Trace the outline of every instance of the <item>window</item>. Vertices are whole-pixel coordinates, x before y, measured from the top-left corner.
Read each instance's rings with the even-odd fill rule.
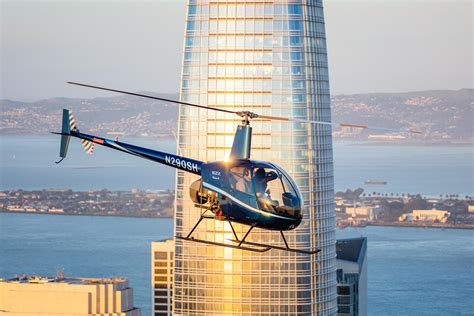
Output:
[[[300,5],[289,5],[288,8],[288,13],[291,14],[301,14],[302,12],[302,6]]]
[[[238,191],[248,193],[253,192],[251,179],[251,175],[250,171],[247,167],[237,166],[239,167],[235,167],[230,170],[230,180],[229,178],[231,188]]]
[[[155,276],[154,280],[156,281],[154,282],[166,282],[168,281],[167,276]]]
[[[289,21],[290,30],[302,30],[302,25],[301,21]]]
[[[168,310],[168,306],[166,305],[155,305],[154,309],[157,310],[163,311],[167,311]]]
[[[338,306],[338,313],[343,313],[347,314],[350,313],[350,307],[348,306]]]
[[[350,287],[348,286],[338,286],[337,289],[337,294],[340,295],[350,295]]]
[[[167,260],[167,252],[155,252],[155,260]]]
[[[162,291],[164,290],[155,290],[155,296],[166,297],[168,296],[168,291],[166,290]]]
[[[187,29],[188,31],[193,30],[195,30],[195,22],[193,21],[188,21],[187,25]]]
[[[289,180],[287,175],[281,173],[271,168],[265,167],[257,167],[254,171],[254,182],[257,198],[260,208],[273,212],[282,213],[293,216],[299,216],[301,211],[301,201],[294,187]]]
[[[349,296],[338,296],[337,298],[338,304],[342,304],[347,305],[351,304],[351,297]]]
[[[155,303],[164,304],[168,304],[168,299],[166,296],[165,298],[159,297],[155,297],[154,301]]]

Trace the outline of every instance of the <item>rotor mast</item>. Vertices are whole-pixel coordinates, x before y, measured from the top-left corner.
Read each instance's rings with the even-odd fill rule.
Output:
[[[233,144],[231,150],[230,157],[229,155],[230,160],[246,160],[250,159],[251,152],[251,148],[252,128],[250,125],[250,120],[256,117],[256,114],[248,111],[243,111],[235,113],[243,118],[242,123],[238,126],[234,137]]]

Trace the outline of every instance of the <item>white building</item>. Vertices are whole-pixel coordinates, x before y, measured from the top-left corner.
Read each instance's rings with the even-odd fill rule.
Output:
[[[337,286],[338,316],[367,316],[367,237],[356,238],[337,240],[336,248],[337,254]]]
[[[435,221],[443,223],[447,222],[448,217],[449,218],[450,214],[448,211],[444,210],[439,210],[432,208],[434,209],[428,210],[415,210],[414,209],[412,213],[407,213],[403,214],[399,217],[399,221],[410,221],[431,222],[435,222]]]
[[[90,316],[100,316],[104,315],[117,316],[140,316],[140,309],[135,307],[133,303],[133,290],[129,287],[127,278],[52,278],[35,276],[31,277],[26,276],[7,280],[0,280],[0,315],[19,316],[69,316],[73,315]]]
[[[354,217],[359,216],[365,217],[367,220],[371,221],[377,219],[378,214],[382,212],[383,210],[384,209],[379,206],[353,206],[349,207],[346,207],[345,210],[346,214],[348,214]]]
[[[474,205],[468,205],[468,212],[470,213],[474,213]]]

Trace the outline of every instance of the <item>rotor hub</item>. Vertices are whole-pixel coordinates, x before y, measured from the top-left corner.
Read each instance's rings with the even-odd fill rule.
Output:
[[[245,126],[251,125],[250,124],[250,120],[258,117],[259,115],[250,111],[238,111],[240,112],[236,112],[236,114],[243,118],[242,124]]]

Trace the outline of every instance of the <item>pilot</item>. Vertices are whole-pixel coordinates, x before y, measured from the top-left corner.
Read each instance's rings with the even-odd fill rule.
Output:
[[[277,178],[279,176],[273,171],[266,173],[264,169],[264,168],[258,168],[255,173],[254,181],[257,195],[258,196],[263,198],[267,190],[267,183]]]

